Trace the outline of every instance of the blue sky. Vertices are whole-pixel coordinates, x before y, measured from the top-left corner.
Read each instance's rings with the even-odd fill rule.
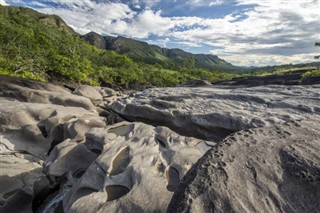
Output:
[[[106,35],[120,35],[148,42],[169,48],[180,48],[190,52],[197,53],[214,54],[238,66],[260,66],[293,63],[302,63],[314,61],[313,56],[319,54],[319,48],[315,47],[314,43],[320,40],[320,5],[319,0],[143,0],[135,0],[131,1],[123,0],[24,0],[0,0],[0,4],[24,6],[30,7],[44,13],[60,15],[75,31],[83,34],[93,31]]]

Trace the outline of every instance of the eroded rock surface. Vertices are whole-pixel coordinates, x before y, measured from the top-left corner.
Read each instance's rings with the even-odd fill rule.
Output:
[[[270,126],[288,121],[299,120],[307,120],[311,118],[320,120],[320,85],[300,86],[291,86],[269,85],[271,86],[253,87],[248,88],[232,87],[212,86],[193,88],[188,87],[166,88],[155,88],[136,93],[131,97],[124,99],[120,99],[107,106],[118,113],[131,120],[147,122],[147,123],[167,126],[181,134],[207,139],[215,141],[219,141],[229,134],[240,130],[261,127]]]
[[[320,206],[320,133],[319,121],[310,121],[304,122],[290,122],[272,127],[259,128],[241,131],[231,135],[218,145],[207,152],[187,174],[173,196],[167,212],[306,212],[319,212]]]
[[[46,197],[52,192],[53,188],[57,186],[53,176],[49,177],[43,167],[48,154],[54,146],[66,139],[71,139],[76,142],[84,140],[86,132],[93,127],[102,127],[106,126],[106,119],[99,116],[90,100],[84,97],[73,95],[65,89],[49,84],[24,79],[7,77],[1,76],[0,107],[0,182],[0,212],[33,212],[38,208]]]
[[[79,151],[71,153],[72,147],[78,147],[82,145],[69,142],[65,143],[64,148],[69,143],[69,148],[68,159],[63,159],[63,153],[67,152],[58,148],[58,154],[53,151],[50,155],[48,159],[53,164],[48,164],[48,171],[52,173],[56,171],[62,173],[59,168],[68,170],[72,173],[69,177],[71,182],[73,182],[73,187],[64,200],[64,208],[65,212],[153,212],[165,212],[168,204],[174,191],[180,183],[180,180],[194,163],[210,148],[204,141],[193,138],[181,136],[164,127],[155,127],[140,123],[134,123],[122,122],[105,128],[94,128],[86,134],[86,140],[84,146],[89,147],[97,153],[101,153],[89,167],[82,161],[86,158],[91,163],[90,159],[86,156],[79,154]],[[71,158],[73,162],[78,162],[73,165],[67,160]]]
[[[91,92],[100,94],[96,98],[89,100],[90,94],[76,92],[78,95],[57,86],[19,78],[1,77],[0,105],[0,145],[1,163],[0,211],[11,212],[55,211],[56,208],[64,209],[65,212],[127,212],[156,211],[165,212],[174,190],[179,186],[180,180],[187,171],[214,143],[179,135],[165,127],[155,127],[140,123],[132,123],[124,122],[106,127],[106,125],[122,120],[113,112],[107,112],[100,107],[96,107],[90,102],[97,103],[101,96],[105,102],[110,102],[116,98],[117,94],[112,90],[104,88],[88,88]],[[99,114],[106,116],[101,118]]]
[[[82,85],[78,87],[77,87],[73,93],[90,99],[94,105],[97,105],[101,103],[103,98],[101,94],[94,88],[88,85]]]
[[[60,105],[72,107],[81,107],[88,110],[96,110],[92,103],[88,98],[81,96],[72,94],[64,88],[57,86],[27,79],[24,79],[0,75],[0,97],[5,97],[6,99],[32,103],[40,103]]]
[[[0,76],[0,212],[7,212],[104,212],[165,212],[168,206],[168,212],[315,212],[319,209],[320,145],[320,85],[298,86],[266,86],[246,88],[207,85],[203,87],[154,88],[122,96],[111,89],[86,87],[89,91],[77,95],[59,86],[23,79]],[[126,119],[130,121],[143,121],[149,124],[137,122],[121,122]]]

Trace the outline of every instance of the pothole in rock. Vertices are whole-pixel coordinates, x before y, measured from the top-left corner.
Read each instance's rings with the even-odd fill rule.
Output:
[[[120,150],[114,157],[112,161],[111,166],[108,172],[110,176],[118,175],[119,174],[125,171],[125,170],[130,162],[130,150],[129,146],[126,146]]]
[[[75,171],[72,175],[73,177],[78,179],[82,177],[82,176],[86,171],[86,169],[79,169]]]
[[[113,133],[120,136],[125,136],[129,134],[134,128],[134,124],[130,124],[126,125],[122,125],[112,128],[108,129],[109,134],[110,133]]]
[[[166,187],[168,191],[173,192],[175,191],[180,183],[179,173],[177,169],[172,166],[169,166],[165,171],[165,173],[167,181],[167,185]]]
[[[108,185],[110,186],[106,186],[105,188],[107,195],[107,201],[112,201],[118,199],[122,197],[128,193],[129,193],[130,190],[127,187],[119,185]]]
[[[87,138],[84,144],[85,145],[87,149],[96,154],[99,155],[101,154],[103,149],[103,145],[102,144],[95,141],[93,141]]]

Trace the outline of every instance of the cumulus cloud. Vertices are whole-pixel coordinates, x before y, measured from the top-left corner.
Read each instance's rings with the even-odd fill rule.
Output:
[[[319,24],[320,20],[319,7],[319,0],[300,1],[290,0],[275,1],[259,0],[233,0],[234,11],[219,17],[202,17],[199,8],[199,15],[187,16],[173,16],[160,10],[162,4],[168,4],[174,2],[182,5],[182,8],[190,7],[194,8],[205,7],[211,7],[214,14],[214,8],[224,4],[230,4],[231,1],[219,0],[190,0],[183,2],[173,0],[159,1],[161,0],[151,1],[135,0],[128,4],[120,0],[111,1],[103,0],[44,0],[40,1],[6,0],[9,4],[13,2],[23,2],[27,6],[38,6],[37,10],[46,13],[59,15],[72,27],[77,31],[82,34],[92,31],[105,34],[118,35],[148,40],[152,34],[158,38],[152,42],[164,46],[168,44],[189,47],[198,47],[202,45],[213,47],[210,53],[220,56],[236,65],[253,65],[257,66],[271,64],[305,62],[312,60],[312,56],[317,54],[317,50],[314,46],[314,42],[318,41],[320,29]],[[1,5],[7,2],[0,0]]]
[[[211,2],[210,1],[209,6],[213,6],[220,5],[224,3],[224,1],[220,0],[216,0]]]
[[[214,6],[223,4],[225,0],[210,0],[212,1],[208,0],[188,0],[187,3],[189,5],[193,7],[203,7]]]
[[[175,38],[179,38],[191,42],[203,43],[208,45],[221,47],[221,49],[211,51],[212,54],[216,54],[235,64],[244,65],[261,65],[287,63],[295,63],[303,61],[312,61],[313,56],[318,51],[314,46],[314,42],[318,40],[320,30],[319,26],[320,16],[317,12],[319,6],[317,1],[312,1],[302,3],[299,1],[257,1],[253,0],[247,1],[238,0],[238,4],[251,4],[255,5],[253,9],[248,10],[239,15],[232,14],[220,19],[212,19],[202,20],[202,24],[207,27],[203,28],[198,28],[171,33]]]
[[[4,6],[8,5],[5,0],[0,0],[0,5],[6,5]]]

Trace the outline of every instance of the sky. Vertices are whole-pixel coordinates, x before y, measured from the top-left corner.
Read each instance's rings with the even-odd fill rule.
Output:
[[[260,66],[296,63],[315,62],[314,56],[319,54],[320,48],[314,45],[316,41],[320,41],[320,0],[134,0],[130,1],[122,0],[0,0],[0,4],[5,5],[23,6],[30,7],[47,14],[56,14],[63,18],[69,26],[79,33],[83,34],[93,31],[104,35],[123,36],[147,42],[168,48],[179,48],[189,52],[196,53],[213,54],[237,66]]]

